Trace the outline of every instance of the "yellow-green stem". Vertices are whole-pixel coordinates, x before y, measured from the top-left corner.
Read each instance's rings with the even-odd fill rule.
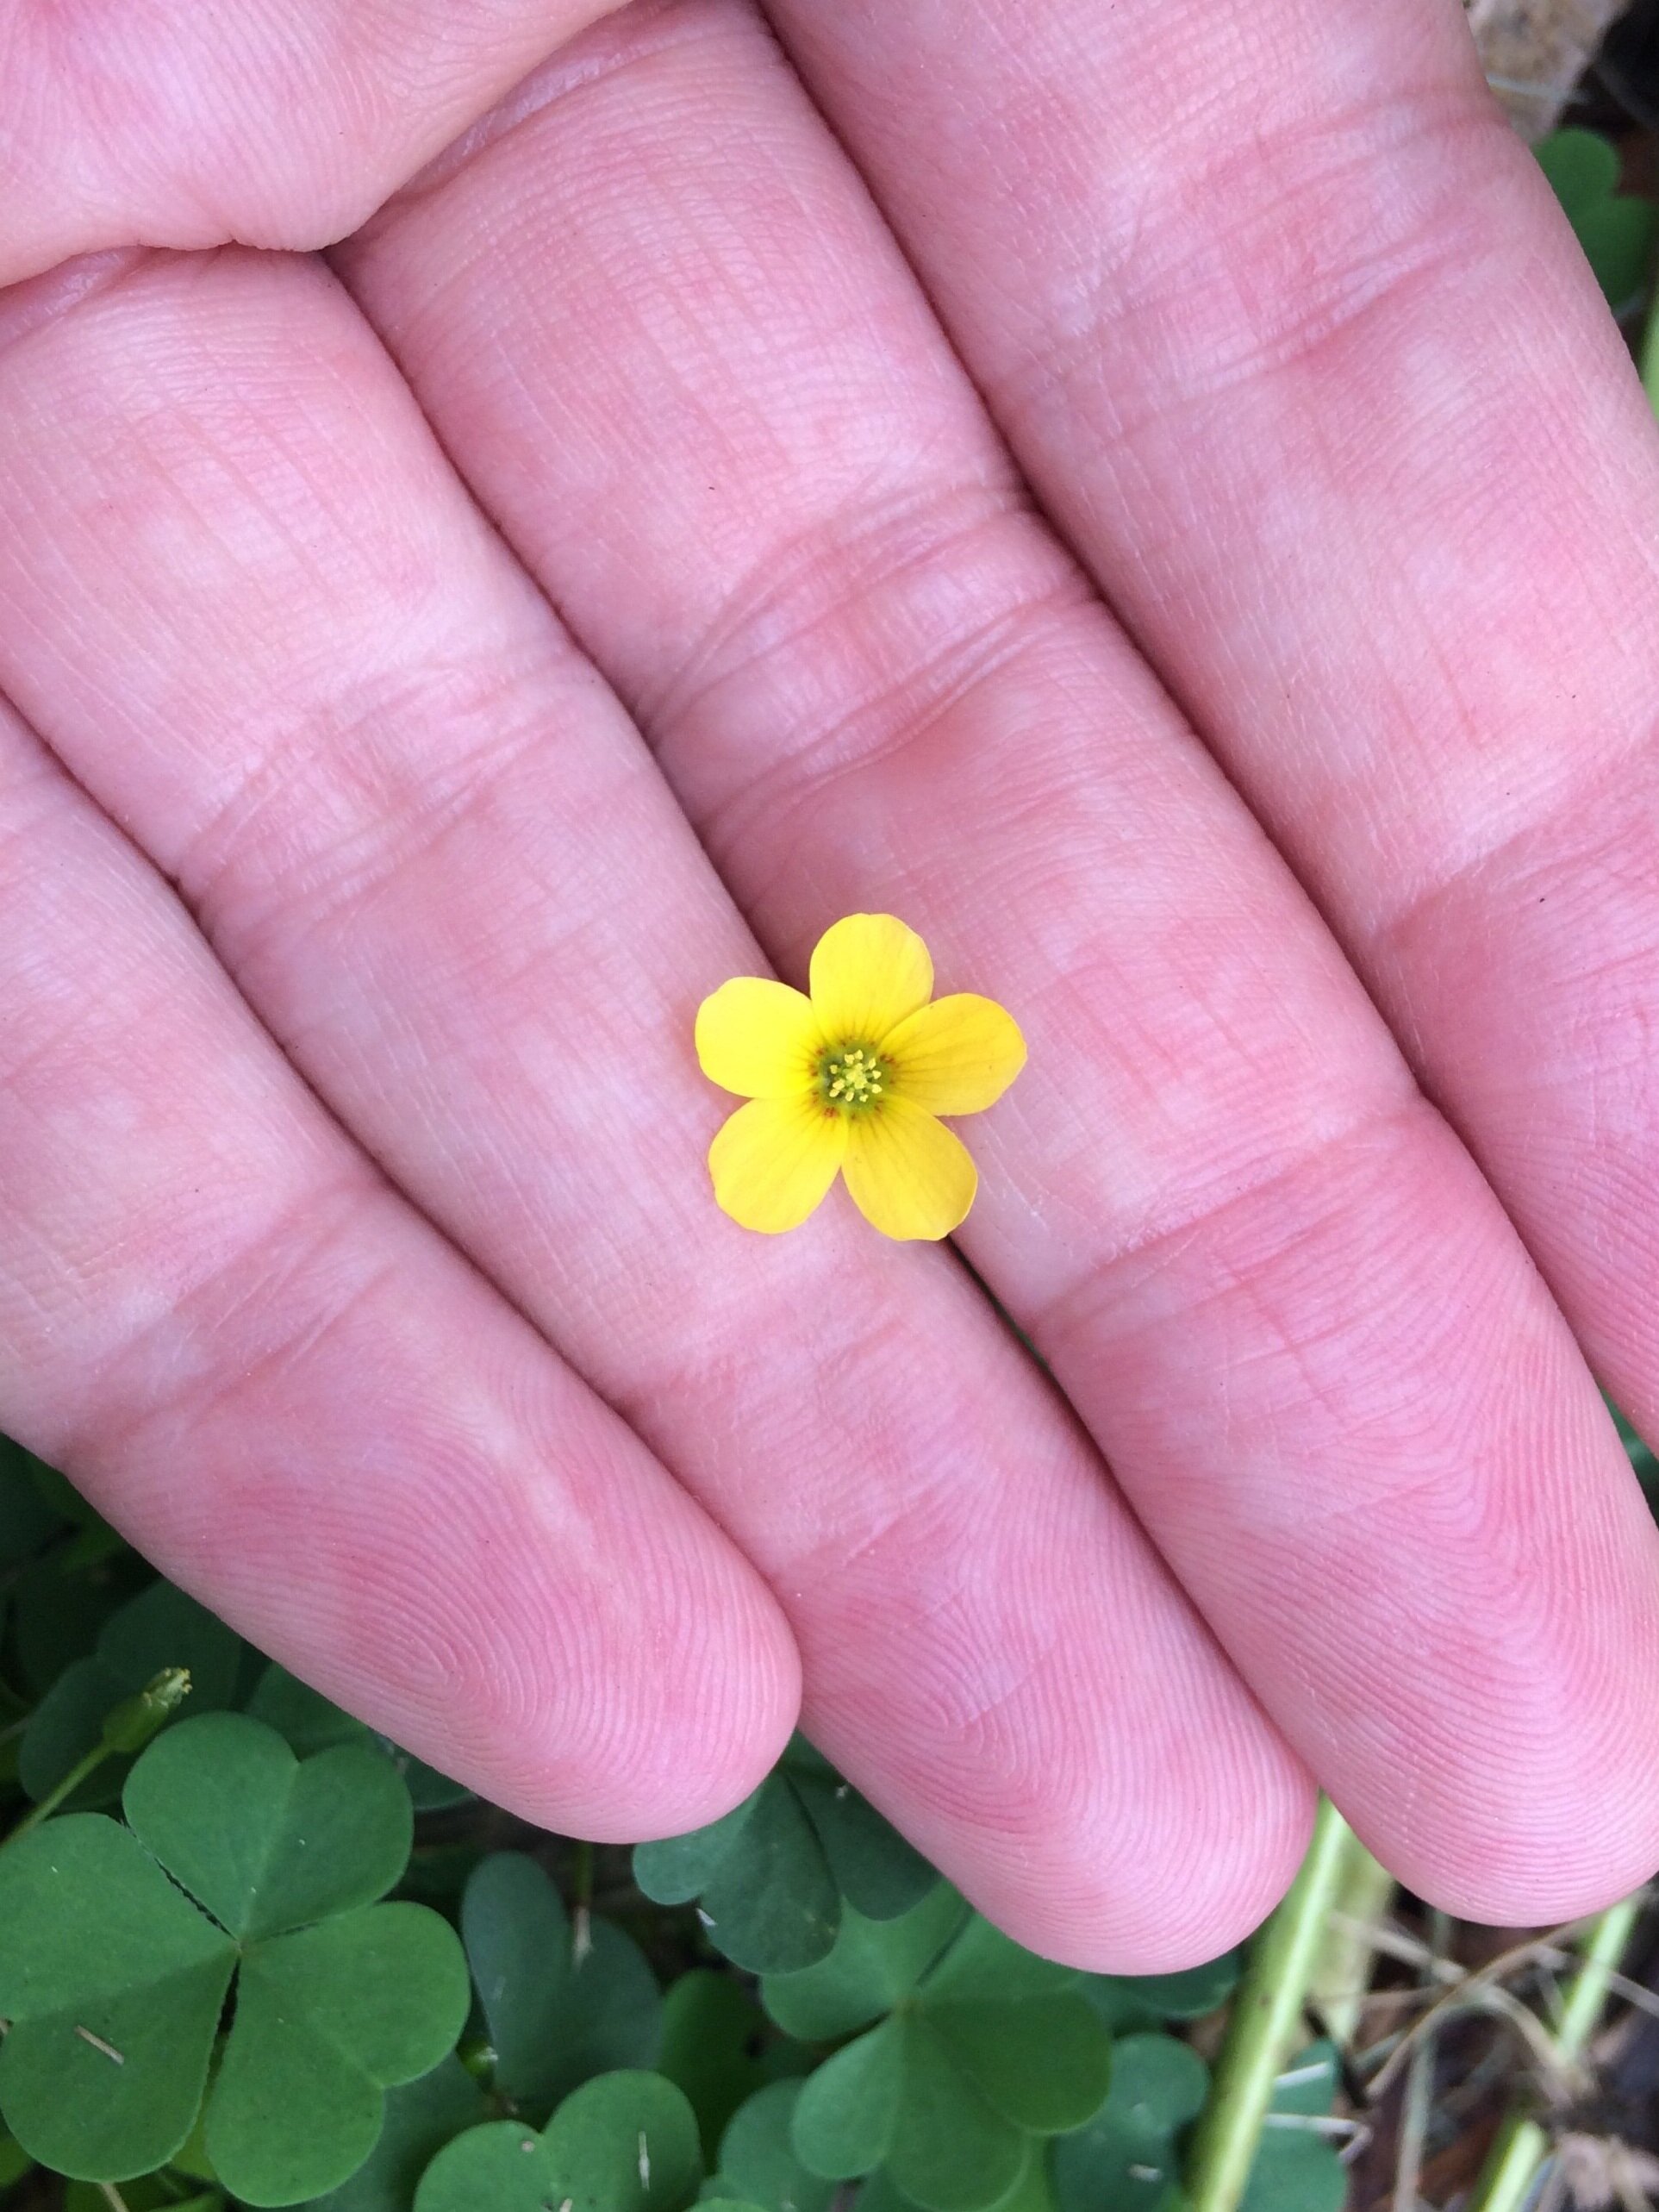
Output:
[[[137,1753],[175,1712],[191,1688],[189,1671],[179,1666],[162,1669],[141,1690],[122,1700],[104,1715],[99,1740],[0,1842],[2,1849],[42,1822],[110,1755]]]
[[[86,1753],[17,1823],[0,1844],[0,1849],[16,1840],[47,1818],[112,1753],[114,1747],[101,1742]]]
[[[1248,2183],[1277,2077],[1301,2035],[1304,2008],[1332,1903],[1341,1880],[1350,1830],[1329,1800],[1321,1799],[1309,1851],[1289,1892],[1256,1940],[1232,2009],[1206,2107],[1198,2125],[1189,2164],[1188,2192],[1191,2212],[1236,2212]]]
[[[1609,1982],[1629,1942],[1644,1899],[1640,1894],[1614,1905],[1594,1921],[1583,1938],[1581,1965],[1568,1990],[1553,2040],[1562,2059],[1569,2065],[1581,2058],[1600,2021],[1608,1996]],[[1546,2129],[1519,2107],[1504,2122],[1475,2188],[1468,2212],[1521,2212],[1550,2146]]]
[[[1397,1886],[1394,1878],[1350,1832],[1345,1841],[1332,1911],[1343,1923],[1332,1920],[1321,1939],[1308,1989],[1309,2007],[1333,2040],[1346,2051],[1357,2031],[1376,1953],[1369,1931],[1387,1917]]]

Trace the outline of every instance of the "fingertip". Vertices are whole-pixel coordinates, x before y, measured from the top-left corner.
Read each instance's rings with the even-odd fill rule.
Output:
[[[1269,1752],[1252,1787],[1236,1794],[1219,1789],[1207,1805],[1188,1798],[1182,1816],[1168,1799],[1141,1824],[1125,1823],[1113,1834],[1079,1826],[1070,1834],[1057,1834],[1043,1856],[1029,1859],[1013,1879],[970,1875],[964,1893],[1007,1934],[1038,1954],[1090,1972],[1133,1977],[1177,1973],[1219,1958],[1252,1934],[1281,1901],[1301,1863],[1310,1838],[1316,1799],[1313,1783],[1289,1754]]]
[[[770,1628],[694,1667],[689,1681],[659,1676],[655,1709],[636,1713],[602,1745],[573,1753],[568,1744],[549,1745],[527,1760],[521,1744],[500,1743],[489,1765],[480,1793],[539,1827],[599,1843],[629,1845],[686,1834],[720,1818],[758,1788],[781,1758],[797,1722],[800,1697],[799,1657],[778,1615],[781,1637]]]

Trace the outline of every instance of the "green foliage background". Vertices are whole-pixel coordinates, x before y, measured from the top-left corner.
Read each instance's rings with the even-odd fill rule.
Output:
[[[131,2209],[304,2204],[343,2212],[672,2212],[698,2203],[792,2212],[1173,2212],[1182,2146],[1208,2080],[1184,2026],[1225,2003],[1238,1971],[1232,1957],[1187,1975],[1139,1981],[1084,1975],[1038,1959],[994,1930],[801,1739],[745,1804],[697,1834],[623,1853],[546,1834],[477,1800],[314,1694],[144,1565],[50,1469],[0,1440],[0,2186],[37,2191],[41,2167],[61,2176],[71,2212],[104,2212],[109,2184]],[[1296,2115],[1330,2110],[1337,2078],[1318,2051],[1286,2081],[1285,2126],[1268,2131],[1251,2194],[1252,2212],[1338,2212],[1344,2177],[1332,2150]]]

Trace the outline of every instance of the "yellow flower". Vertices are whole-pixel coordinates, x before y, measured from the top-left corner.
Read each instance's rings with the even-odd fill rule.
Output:
[[[714,1083],[750,1100],[726,1122],[708,1156],[718,1204],[743,1227],[772,1234],[795,1227],[814,1211],[840,1171],[857,1204],[875,1228],[893,1239],[943,1239],[961,1223],[974,1200],[977,1175],[969,1153],[935,1116],[970,1113],[991,1106],[1025,1065],[1026,1046],[1015,1022],[993,1000],[966,993],[932,1001],[932,965],[922,939],[892,915],[855,914],[836,923],[820,939],[810,959],[810,997],[775,980],[738,977],[702,1002],[695,1038],[702,1069]]]

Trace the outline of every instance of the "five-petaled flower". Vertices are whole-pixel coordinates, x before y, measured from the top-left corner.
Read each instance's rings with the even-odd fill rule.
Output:
[[[921,938],[892,915],[857,914],[835,923],[820,939],[810,959],[810,997],[774,980],[740,976],[702,1002],[695,1038],[702,1071],[720,1087],[749,1099],[716,1134],[708,1156],[718,1204],[742,1226],[770,1234],[795,1228],[815,1209],[839,1172],[866,1219],[889,1238],[939,1240],[964,1220],[976,1192],[976,1170],[964,1146],[936,1117],[976,1112],[994,1103],[1026,1062],[1026,1044],[1013,1020],[993,1000],[967,993],[932,1000],[933,965]]]

